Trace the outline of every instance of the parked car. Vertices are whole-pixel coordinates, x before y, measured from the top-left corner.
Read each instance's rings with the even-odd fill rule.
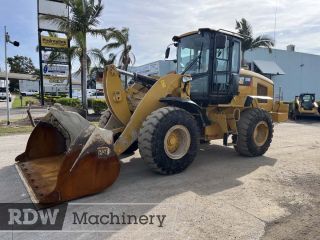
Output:
[[[87,96],[91,96],[91,95],[96,93],[97,90],[95,89],[87,89]]]
[[[97,91],[93,93],[88,96],[88,98],[92,98],[103,99],[105,98],[105,96],[103,92],[104,91]]]
[[[0,100],[6,100],[6,88],[4,87],[0,87]],[[9,100],[11,103],[12,97],[10,91],[9,94]]]
[[[20,92],[21,96],[32,96],[38,94],[39,94],[39,92],[35,90],[30,90],[28,91],[22,91]]]

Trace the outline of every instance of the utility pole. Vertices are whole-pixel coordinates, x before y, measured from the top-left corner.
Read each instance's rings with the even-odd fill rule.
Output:
[[[7,125],[10,125],[10,115],[9,98],[9,94],[8,77],[7,60],[7,49],[8,35],[6,30],[6,26],[4,26],[4,36],[5,45],[4,43],[5,49],[5,72],[6,78],[5,82],[6,86],[6,99],[7,115]]]
[[[20,43],[16,41],[11,42],[10,37],[7,31],[6,26],[4,26],[4,36],[5,58],[5,72],[6,78],[5,82],[6,86],[6,98],[7,116],[7,125],[10,125],[10,115],[9,98],[9,91],[8,76],[7,59],[7,43],[11,43],[13,45],[17,47],[19,47]]]

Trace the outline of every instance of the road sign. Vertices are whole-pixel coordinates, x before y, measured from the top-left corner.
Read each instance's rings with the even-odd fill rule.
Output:
[[[69,17],[69,13],[67,5],[63,2],[54,0],[55,1],[49,0],[38,0],[38,19],[39,29],[51,31],[55,31],[60,32],[61,30],[58,24],[52,21],[45,18],[46,15],[57,16],[68,18]]]
[[[46,86],[64,85],[67,85],[68,83],[68,79],[67,77],[51,76],[44,76],[44,81]]]
[[[67,55],[63,53],[59,53],[59,55],[54,57],[55,58],[50,59],[50,56],[51,52],[43,52],[42,55],[42,60],[44,63],[59,64],[69,64],[68,56]]]
[[[45,47],[54,48],[68,48],[68,39],[66,38],[51,37],[47,36],[41,36],[41,46]]]
[[[52,64],[53,65],[46,64],[43,68],[43,73],[44,75],[55,76],[67,76],[68,74],[69,69],[68,66],[64,65],[60,65]]]

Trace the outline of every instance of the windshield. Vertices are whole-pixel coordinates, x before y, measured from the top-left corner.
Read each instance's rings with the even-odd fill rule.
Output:
[[[201,54],[201,59],[194,64],[192,66],[186,73],[188,74],[205,73],[208,71],[209,61],[209,55],[210,41],[209,34],[205,33],[204,36],[199,34],[195,34],[185,37],[181,38],[178,46],[177,57],[177,72],[182,73],[189,64],[197,57]]]
[[[306,102],[312,102],[314,98],[314,96],[312,95],[304,95],[302,98],[303,101]]]

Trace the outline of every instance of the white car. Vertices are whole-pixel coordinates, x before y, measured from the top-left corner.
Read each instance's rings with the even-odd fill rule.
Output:
[[[6,88],[4,87],[0,87],[0,100],[6,100]],[[11,103],[12,97],[10,91],[9,94],[9,100]]]
[[[21,96],[32,96],[38,94],[39,94],[39,92],[35,90],[30,90],[28,91],[24,91],[20,92]]]
[[[97,91],[94,93],[90,94],[88,98],[95,99],[95,98],[98,99],[105,99],[105,96],[103,91]]]
[[[91,95],[96,93],[97,90],[95,89],[87,89],[87,96],[91,96]]]

